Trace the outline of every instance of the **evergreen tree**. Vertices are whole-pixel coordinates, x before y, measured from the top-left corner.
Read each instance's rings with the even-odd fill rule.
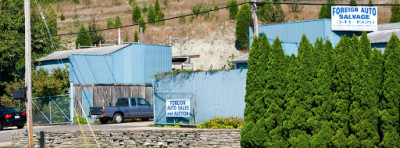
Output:
[[[357,6],[357,4],[356,0],[350,0],[350,6]]]
[[[285,22],[285,15],[282,8],[280,4],[275,4],[274,7],[275,7],[273,13],[274,11],[274,21],[272,22],[279,23]],[[273,0],[273,1],[278,3],[281,1],[279,0]]]
[[[294,147],[304,147],[309,145],[309,141],[306,139],[310,139],[311,136],[306,131],[310,131],[310,127],[306,121],[312,117],[311,110],[313,101],[312,84],[313,76],[314,72],[313,72],[315,64],[314,63],[312,54],[313,52],[313,48],[311,44],[308,40],[304,34],[303,36],[298,49],[298,66],[296,72],[295,79],[295,86],[294,99],[291,99],[286,109],[290,108],[290,115],[284,123],[288,123],[284,127],[288,129],[289,133],[289,146]]]
[[[144,18],[142,17],[141,19],[140,17],[139,24],[140,22],[139,29],[142,28],[143,32],[146,30],[146,26]]]
[[[332,129],[332,122],[331,124],[332,116],[332,96],[333,98],[332,86],[333,78],[332,80],[333,72],[333,65],[334,61],[333,54],[334,53],[331,42],[327,40],[324,46],[322,39],[318,39],[315,44],[315,50],[313,53],[316,66],[316,70],[317,74],[313,82],[314,88],[314,92],[313,101],[314,107],[311,112],[315,115],[309,121],[310,125],[313,128],[312,133],[313,134],[310,142],[313,147],[332,147],[332,142],[334,133]]]
[[[325,5],[321,6],[319,14],[319,19],[330,18],[331,18],[331,9],[332,5]],[[327,3],[330,4],[335,4],[335,0],[327,0]]]
[[[122,26],[122,22],[119,16],[117,16],[114,21],[114,27],[118,27]]]
[[[156,13],[154,8],[151,4],[149,7],[149,8],[148,12],[149,10],[147,17],[147,21],[152,22],[150,21],[155,21],[157,16],[156,17]]]
[[[114,20],[110,18],[108,20],[107,18],[107,23],[106,24],[107,28],[111,28],[114,27]]]
[[[231,19],[235,19],[237,14],[239,10],[238,6],[237,5],[237,1],[235,0],[230,0],[227,4],[227,6],[235,5],[237,6],[230,7],[228,8],[229,12],[229,18]]]
[[[367,60],[369,60],[371,55],[372,51],[370,40],[369,40],[366,32],[363,32],[360,39],[361,40],[360,47],[364,56],[365,56]]]
[[[392,15],[389,22],[390,23],[400,22],[400,6],[391,6],[391,9]],[[398,0],[395,0],[394,3],[395,4],[399,4]]]
[[[268,105],[266,109],[266,113],[264,114],[265,122],[265,126],[269,134],[265,136],[266,141],[264,147],[285,147],[287,139],[285,139],[284,133],[283,120],[283,116],[284,108],[283,108],[285,101],[285,76],[286,70],[285,55],[280,41],[278,37],[277,37],[274,42],[272,46],[271,51],[268,57],[268,61],[267,65],[268,71],[266,71],[265,76],[267,84],[264,92],[266,97],[265,100],[265,104]]]
[[[105,40],[103,34],[100,32],[96,32],[94,31],[98,29],[96,25],[94,19],[91,24],[89,26],[89,31],[92,31],[90,32],[89,33],[92,43],[93,44],[99,45],[100,42],[103,42],[104,44]]]
[[[134,36],[134,42],[138,42],[139,40],[138,33],[139,32],[135,31]]]
[[[247,4],[243,5],[238,13],[236,24],[236,30],[235,32],[238,45],[239,49],[249,49],[249,28],[251,20],[251,7],[248,5],[250,4]]]
[[[158,0],[156,0],[154,6],[155,4],[154,11],[155,9],[155,13],[156,15],[155,20],[160,20],[164,19],[164,14],[161,8]],[[157,24],[162,24],[160,25],[164,24],[164,21],[160,22],[155,23]]]
[[[85,27],[82,24],[79,30],[79,32],[84,32],[86,33],[81,33],[77,35],[76,42],[75,40],[76,47],[78,50],[78,45],[83,46],[92,46],[92,41],[88,32],[85,31],[87,31]]]
[[[381,111],[381,115],[382,123],[381,127],[383,135],[382,143],[379,144],[384,147],[396,147],[400,145],[400,132],[399,134],[400,129],[399,124],[400,124],[399,113],[399,106],[400,104],[398,96],[400,96],[400,91],[398,90],[400,87],[400,70],[399,66],[400,62],[400,49],[399,40],[395,34],[393,34],[389,41],[385,50],[384,56],[385,60],[384,71],[385,69],[384,75],[383,92],[384,98],[381,103],[382,104]]]
[[[336,132],[333,141],[333,145],[336,147],[347,147],[347,137],[349,134],[349,128],[350,120],[349,116],[350,104],[352,98],[351,93],[352,84],[351,80],[354,73],[354,65],[353,58],[352,45],[351,47],[352,42],[349,37],[343,36],[340,41],[336,47],[335,52],[335,58],[334,79],[333,83],[334,87],[333,89],[334,93],[333,98],[333,107],[334,109],[332,113],[333,122],[332,129]]]
[[[142,11],[140,7],[141,6],[136,5],[133,7],[132,14],[132,19],[133,23],[138,23],[140,19],[141,17],[142,19]]]
[[[380,105],[384,99],[383,94],[383,90],[384,70],[384,63],[385,61],[382,54],[382,51],[378,50],[375,48],[372,53],[368,65],[369,63],[369,69],[371,73],[371,77],[372,83],[371,81],[372,95],[373,93],[372,98],[377,100],[379,102],[378,103],[374,105],[377,106],[378,110],[378,117],[379,118],[375,119],[378,123],[378,127],[381,127],[382,121],[382,119],[379,113],[379,112],[383,110],[382,106]],[[383,137],[382,133],[381,128],[378,128],[379,141],[382,141],[382,137]]]

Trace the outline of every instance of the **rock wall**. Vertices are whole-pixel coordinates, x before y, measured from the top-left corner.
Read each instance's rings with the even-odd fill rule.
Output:
[[[140,147],[144,146],[153,147],[240,147],[240,130],[222,130],[200,129],[162,129],[158,130],[115,130],[93,131],[97,141],[101,147]],[[34,132],[34,139],[35,147],[86,147],[85,140],[82,135],[82,131],[48,131]],[[12,138],[12,145],[16,147],[27,147],[27,133],[23,132],[13,133]],[[89,147],[97,147],[95,139],[90,131],[84,131]]]

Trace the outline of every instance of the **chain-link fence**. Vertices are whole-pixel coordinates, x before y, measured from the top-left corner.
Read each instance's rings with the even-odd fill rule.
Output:
[[[40,124],[62,124],[71,123],[72,121],[70,118],[70,99],[69,95],[61,95],[57,96],[39,97],[33,98],[33,123],[37,125]]]

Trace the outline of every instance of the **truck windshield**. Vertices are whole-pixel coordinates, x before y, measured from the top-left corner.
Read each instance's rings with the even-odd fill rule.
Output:
[[[129,104],[128,99],[123,98],[119,98],[117,101],[116,106],[129,106]]]

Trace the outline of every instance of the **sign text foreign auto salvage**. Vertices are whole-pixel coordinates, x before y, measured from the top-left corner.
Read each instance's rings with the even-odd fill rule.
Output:
[[[331,29],[334,31],[376,31],[377,29],[378,24],[377,20],[378,12],[377,7],[358,7],[340,6],[336,6],[331,8]]]

